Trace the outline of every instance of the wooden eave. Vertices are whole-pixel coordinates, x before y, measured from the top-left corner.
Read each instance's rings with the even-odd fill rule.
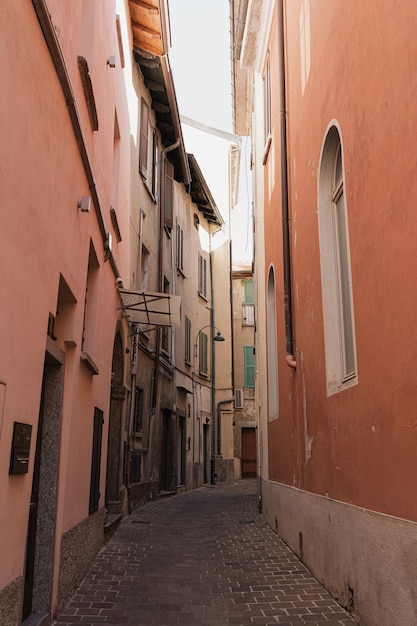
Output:
[[[142,73],[145,85],[149,91],[152,101],[152,107],[155,113],[156,124],[161,134],[162,142],[165,147],[173,146],[179,139],[179,145],[167,154],[167,158],[173,164],[175,179],[188,185],[191,180],[189,166],[184,144],[182,131],[177,102],[168,55],[160,56],[134,48],[134,57]]]
[[[199,210],[204,216],[207,221],[219,225],[223,225],[224,221],[219,211],[194,155],[188,154],[191,176],[190,195],[193,202],[197,205]]]
[[[160,0],[129,0],[129,5],[134,49],[140,49],[153,54],[161,56],[169,51],[169,32],[168,19],[165,2]]]

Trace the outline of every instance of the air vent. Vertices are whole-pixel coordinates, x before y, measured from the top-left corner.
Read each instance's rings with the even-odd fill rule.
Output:
[[[243,390],[241,389],[236,389],[235,392],[235,409],[242,409],[243,407]]]

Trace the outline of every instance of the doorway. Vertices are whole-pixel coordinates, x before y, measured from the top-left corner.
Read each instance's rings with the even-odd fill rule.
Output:
[[[175,472],[174,459],[174,453],[175,433],[174,431],[175,421],[170,410],[164,409],[162,413],[161,453],[160,466],[160,491],[173,491],[174,489]]]
[[[252,428],[242,428],[241,445],[241,472],[242,478],[249,478],[256,477],[257,473],[256,456],[256,429],[251,427]]]
[[[52,592],[56,518],[60,439],[61,431],[61,417],[64,375],[64,353],[48,338],[47,349],[45,357],[34,463],[31,497],[28,520],[22,613],[22,622],[31,615],[46,615],[50,613]]]
[[[211,481],[211,446],[210,429],[209,425],[205,424],[203,426],[203,483],[208,485]]]

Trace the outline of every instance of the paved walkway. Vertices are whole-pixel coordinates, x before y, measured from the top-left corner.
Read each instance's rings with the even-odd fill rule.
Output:
[[[206,487],[146,504],[124,520],[110,541],[102,550],[70,603],[54,624],[58,626],[88,625],[161,626],[223,626],[270,625],[351,626],[355,623],[266,524],[257,510],[256,480],[243,480],[232,486]]]

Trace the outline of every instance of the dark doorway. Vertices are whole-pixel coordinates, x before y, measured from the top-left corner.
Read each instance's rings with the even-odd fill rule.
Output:
[[[179,415],[178,420],[177,443],[177,485],[185,485],[186,477],[186,424],[185,417]]]
[[[63,373],[64,353],[48,338],[48,347],[45,357],[38,426],[36,440],[31,498],[28,521],[22,616],[22,622],[32,614],[43,615],[50,613],[53,576],[58,477],[63,383]]]
[[[241,468],[242,478],[247,478],[256,477],[257,473],[256,460],[256,433],[255,428],[242,428],[241,451]]]
[[[210,483],[211,479],[211,448],[210,427],[204,423],[203,428],[203,483],[206,484]]]
[[[123,446],[122,441],[124,422],[123,424],[124,416],[126,395],[126,389],[123,384],[124,374],[124,363],[123,342],[122,337],[120,332],[116,332],[113,349],[112,366],[112,378],[110,402],[108,437],[106,482],[105,499],[106,507],[110,514],[117,514],[122,512],[123,504],[123,461],[122,454]]]
[[[175,438],[174,427],[175,423],[170,410],[163,410],[162,415],[161,451],[160,470],[160,491],[174,491],[174,485],[175,469],[174,466],[174,446]]]

